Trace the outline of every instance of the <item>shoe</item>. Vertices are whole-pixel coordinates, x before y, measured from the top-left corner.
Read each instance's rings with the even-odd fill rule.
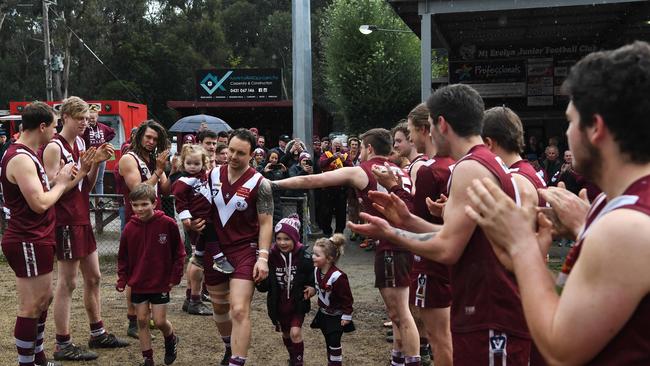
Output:
[[[206,289],[203,289],[201,295],[201,301],[211,303],[211,299],[209,293]]]
[[[393,330],[391,330],[393,329],[389,330],[386,332],[386,336],[391,336],[392,338],[393,334]]]
[[[59,362],[53,361],[46,361],[45,363],[41,364],[36,363],[33,365],[38,366],[63,366],[63,364]]]
[[[126,347],[130,345],[130,343],[122,339],[118,338],[113,334],[109,333],[105,333],[101,335],[96,337],[91,337],[88,343],[89,348],[119,348]]]
[[[385,337],[387,343],[393,343],[394,339],[392,335],[388,336],[386,336],[386,339]]]
[[[383,323],[383,327],[390,328],[392,327],[392,323],[391,321],[387,321]]]
[[[143,363],[140,364],[140,366],[155,366],[153,359],[145,359]]]
[[[213,269],[225,274],[230,274],[234,272],[234,267],[230,264],[225,256],[223,256],[213,260]]]
[[[56,351],[53,354],[54,359],[58,361],[62,360],[79,361],[83,361],[94,360],[98,358],[98,354],[94,352],[85,350],[82,348],[71,343],[67,346],[63,348],[59,349],[58,346]]]
[[[227,366],[231,363],[229,362],[232,355],[232,353],[231,348],[226,348],[226,350],[222,359],[219,365],[222,366]]]
[[[180,338],[176,335],[175,334],[173,343],[169,344],[170,345],[165,344],[165,352],[164,361],[165,365],[170,365],[176,360],[177,356],[177,346],[179,342]]]
[[[204,258],[201,254],[201,256],[195,254],[190,258],[190,262],[201,269],[205,268],[204,267]]]
[[[188,308],[189,306],[190,300],[186,298],[183,303],[182,307],[182,311],[184,312],[188,312]]]
[[[138,339],[138,323],[133,322],[133,324],[129,323],[129,326],[126,331],[126,335],[132,338]]]
[[[187,313],[191,315],[212,316],[213,312],[211,308],[207,305],[202,302],[200,302],[194,303],[190,302],[187,309]]]

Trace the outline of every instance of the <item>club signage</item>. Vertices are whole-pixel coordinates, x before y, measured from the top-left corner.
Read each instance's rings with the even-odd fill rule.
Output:
[[[268,101],[281,99],[281,84],[282,80],[281,69],[211,69],[209,70],[198,70],[196,73],[196,88],[198,100],[217,101]]]

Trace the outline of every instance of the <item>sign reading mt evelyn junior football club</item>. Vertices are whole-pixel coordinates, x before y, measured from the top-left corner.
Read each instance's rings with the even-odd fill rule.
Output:
[[[198,70],[196,74],[197,92],[197,99],[211,101],[268,101],[281,99],[281,84],[282,80],[281,69],[212,69],[210,70]]]

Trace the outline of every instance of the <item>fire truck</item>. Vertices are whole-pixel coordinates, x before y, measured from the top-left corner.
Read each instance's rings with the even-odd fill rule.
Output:
[[[129,139],[131,129],[138,126],[147,119],[147,105],[122,101],[110,100],[98,100],[96,101],[87,101],[87,103],[98,106],[100,111],[98,118],[99,122],[104,124],[114,129],[116,134],[114,138],[111,142],[115,149],[115,156],[107,162],[106,172],[109,173],[113,171],[121,155],[120,150],[122,144]],[[18,132],[18,125],[20,122],[20,116],[25,106],[31,102],[9,102],[11,116],[6,116],[3,121],[4,128],[11,136]],[[60,101],[46,102],[51,106],[58,111],[61,105]]]

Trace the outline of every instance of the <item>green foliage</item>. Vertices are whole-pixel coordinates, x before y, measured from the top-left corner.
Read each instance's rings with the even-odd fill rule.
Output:
[[[325,9],[321,26],[322,62],[325,91],[328,99],[340,113],[349,132],[360,132],[375,127],[390,128],[414,106],[419,102],[419,39],[411,33],[383,32],[374,32],[369,35],[362,35],[358,29],[361,24],[373,24],[386,29],[398,29],[407,30],[405,26],[384,1],[378,0],[334,0],[330,6]]]

